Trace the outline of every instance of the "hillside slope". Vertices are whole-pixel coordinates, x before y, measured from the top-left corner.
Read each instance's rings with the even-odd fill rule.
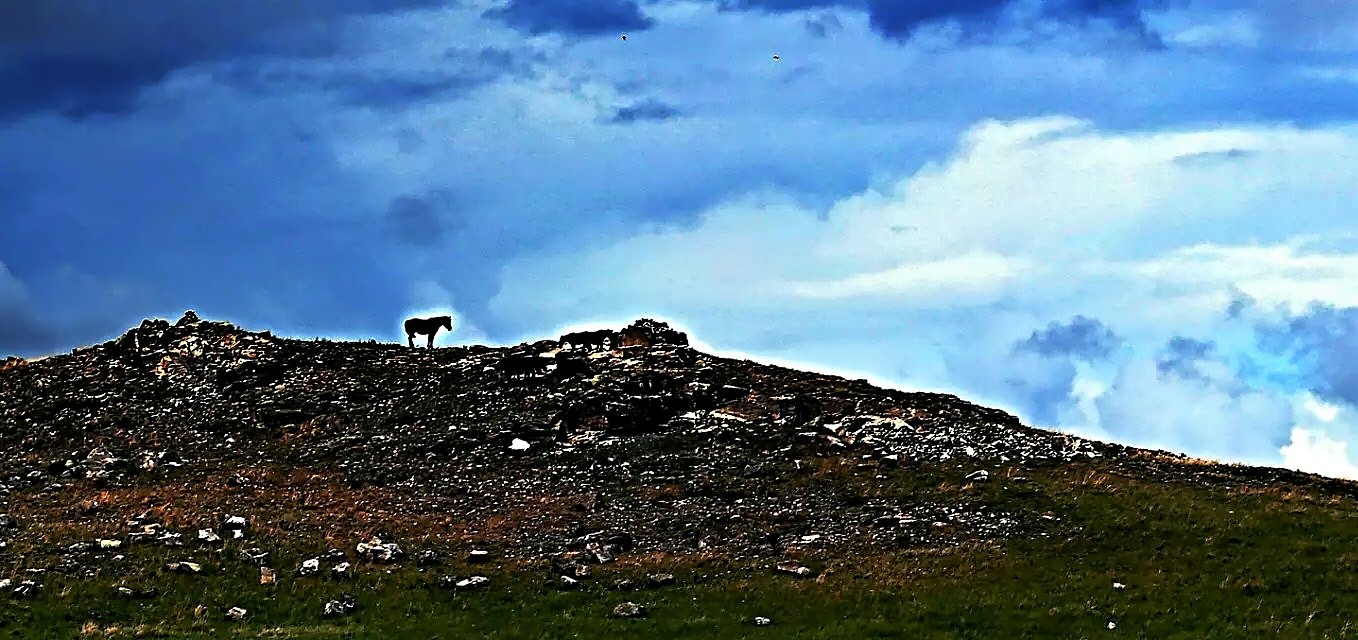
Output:
[[[1002,633],[1187,632],[1345,635],[1358,584],[1348,577],[1354,484],[1280,470],[1211,464],[1024,427],[1013,416],[947,395],[883,390],[867,383],[703,354],[665,325],[642,319],[599,348],[548,340],[506,348],[409,349],[403,345],[283,339],[187,314],[176,323],[149,320],[113,341],[49,358],[0,364],[1,559],[16,603],[0,619],[19,638],[37,631],[135,635],[430,636],[429,629],[512,636],[672,633],[707,637],[753,633],[756,614],[779,623],[756,633],[829,637],[905,631],[950,637]],[[625,599],[651,606],[645,620],[613,620],[606,614]],[[506,611],[530,616],[505,625]]]

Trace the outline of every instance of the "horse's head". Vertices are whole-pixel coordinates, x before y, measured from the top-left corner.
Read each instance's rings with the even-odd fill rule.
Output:
[[[445,327],[447,330],[451,331],[452,327],[451,316],[442,316],[438,318],[441,322],[441,326]]]

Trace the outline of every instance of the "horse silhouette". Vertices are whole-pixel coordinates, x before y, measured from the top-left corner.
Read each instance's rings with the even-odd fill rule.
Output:
[[[419,334],[428,336],[427,348],[432,348],[435,335],[440,328],[452,329],[452,320],[450,316],[439,316],[431,318],[410,318],[405,321],[404,328],[407,335],[410,348],[414,348],[414,335]]]

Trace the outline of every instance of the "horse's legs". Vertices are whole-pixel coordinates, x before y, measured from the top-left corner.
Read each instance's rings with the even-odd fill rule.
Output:
[[[427,348],[433,348],[434,337],[438,329],[436,329],[428,334]]]
[[[414,334],[408,334],[408,341],[410,348],[414,348],[413,337],[414,339]]]

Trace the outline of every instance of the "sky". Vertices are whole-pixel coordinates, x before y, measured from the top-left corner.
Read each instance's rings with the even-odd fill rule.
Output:
[[[1018,414],[1027,423],[1089,437],[1213,458],[1358,479],[1358,4],[1344,0],[822,0],[154,0],[9,0],[0,4],[0,355],[38,356],[107,340],[148,317],[176,318],[185,310],[286,336],[404,341],[399,323],[411,315],[453,314],[455,330],[437,342],[510,344],[652,316],[684,328],[703,348],[911,389],[943,391]]]

